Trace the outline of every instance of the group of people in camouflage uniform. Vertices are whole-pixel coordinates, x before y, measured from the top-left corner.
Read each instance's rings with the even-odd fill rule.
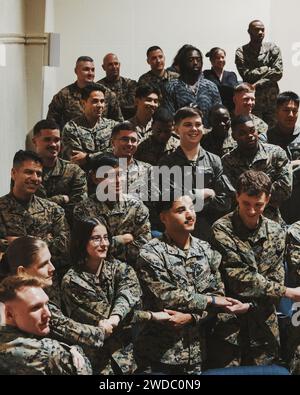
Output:
[[[300,251],[300,211],[297,204],[300,151],[298,145],[299,129],[296,125],[300,98],[293,92],[279,92],[277,81],[282,77],[282,62],[279,48],[274,43],[264,43],[264,24],[256,19],[249,24],[250,42],[236,50],[236,65],[243,81],[239,83],[235,74],[224,70],[226,52],[217,46],[208,53],[213,68],[202,73],[203,58],[199,48],[186,44],[180,48],[171,67],[165,70],[165,58],[160,46],[151,46],[146,53],[151,70],[141,76],[137,82],[120,76],[120,62],[115,54],[106,54],[102,66],[107,76],[96,83],[93,58],[85,56],[78,58],[75,68],[77,80],[57,93],[50,104],[47,119],[37,122],[33,129],[32,150],[20,150],[14,155],[9,194],[0,198],[0,246],[2,254],[0,266],[0,372],[11,374],[200,374],[204,369],[249,365],[284,364],[294,374],[300,374],[300,334],[295,315],[284,317],[284,331],[278,319],[281,300],[300,301],[299,263]]]

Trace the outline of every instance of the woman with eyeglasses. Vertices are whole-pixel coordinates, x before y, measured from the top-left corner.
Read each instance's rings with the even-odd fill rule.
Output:
[[[114,329],[113,334],[105,343],[98,362],[97,373],[104,374],[132,374],[136,368],[133,356],[132,329],[131,324],[135,309],[140,307],[141,292],[138,280],[134,271],[130,266],[109,256],[109,248],[111,241],[104,219],[100,218],[76,221],[71,240],[71,256],[73,267],[65,275],[62,282],[62,295],[68,315],[75,320],[92,325],[103,323],[111,325]]]

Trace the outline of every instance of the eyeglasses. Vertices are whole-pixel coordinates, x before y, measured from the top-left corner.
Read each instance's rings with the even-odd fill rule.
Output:
[[[128,143],[130,142],[134,144],[138,142],[138,139],[134,137],[121,137],[119,138],[118,139],[118,140],[124,142],[124,143]]]
[[[107,235],[103,236],[97,235],[93,236],[91,236],[89,240],[95,245],[99,245],[101,242],[101,241],[105,242],[109,242],[109,239]]]

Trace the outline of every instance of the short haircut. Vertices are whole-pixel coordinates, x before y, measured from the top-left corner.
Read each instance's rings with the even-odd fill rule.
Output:
[[[152,119],[153,119],[153,123],[156,122],[160,122],[165,123],[172,122],[174,121],[174,117],[171,112],[167,109],[163,107],[159,107],[154,113]]]
[[[264,23],[260,20],[253,20],[249,23],[248,28],[248,32],[250,30],[251,26],[255,23],[262,23],[262,24]]]
[[[118,123],[118,124],[114,126],[111,133],[111,137],[112,139],[117,136],[120,131],[132,131],[137,133],[135,126],[130,122],[129,121],[125,121],[125,122]]]
[[[14,156],[13,161],[13,166],[14,168],[20,166],[26,161],[33,161],[40,164],[42,167],[43,165],[42,159],[34,152],[29,150],[18,150]]]
[[[242,92],[245,93],[251,93],[255,92],[255,86],[252,85],[246,82],[244,82],[239,84],[234,87],[234,94],[238,94]]]
[[[203,115],[200,109],[192,107],[182,107],[182,108],[178,110],[175,114],[174,119],[176,125],[180,123],[183,119],[191,117],[201,117],[201,119],[203,119]]]
[[[163,52],[161,48],[158,46],[152,46],[148,48],[146,54],[148,58],[149,56],[149,54],[153,51],[159,50]]]
[[[170,210],[172,207],[174,202],[178,200],[180,197],[185,196],[189,196],[193,201],[194,199],[193,193],[183,192],[179,194],[179,190],[175,189],[174,190],[174,185],[170,185],[169,190],[169,198],[168,200],[164,200],[163,201],[161,192],[160,191],[159,199],[156,203],[155,205],[156,211],[158,215],[163,212]]]
[[[237,186],[236,190],[237,194],[245,193],[250,196],[257,196],[264,192],[268,197],[271,193],[272,189],[272,181],[268,175],[261,171],[248,170],[241,174],[238,179]]]
[[[76,65],[77,67],[78,63],[83,62],[94,62],[93,58],[92,58],[88,56],[80,56],[76,61]]]
[[[210,61],[212,61],[214,57],[215,57],[218,52],[222,51],[226,57],[226,51],[223,49],[219,47],[214,47],[208,52],[207,52],[205,56],[208,57],[209,57]]]
[[[160,89],[156,86],[151,84],[138,84],[135,94],[135,97],[140,99],[148,96],[153,93],[157,94],[158,98],[160,98],[161,94],[161,93]]]
[[[23,236],[14,240],[8,247],[1,261],[0,268],[0,272],[1,276],[15,275],[19,266],[21,265],[25,268],[29,267],[33,264],[40,249],[47,247],[47,243],[37,237],[29,236]]]
[[[103,93],[105,95],[106,90],[102,85],[95,83],[88,83],[82,90],[82,100],[87,100],[90,96],[91,92],[95,91],[99,91]]]
[[[294,92],[290,91],[286,91],[281,93],[277,96],[277,107],[279,107],[288,102],[291,101],[295,102],[299,108],[300,97]]]
[[[203,64],[203,57],[201,52],[197,47],[193,46],[185,46],[187,47],[183,48],[178,60],[178,65],[180,70],[183,71],[185,70],[186,63],[186,59],[187,53],[193,51],[197,51],[199,54],[201,61],[202,66]]]
[[[17,296],[17,292],[21,289],[26,287],[30,287],[43,288],[44,286],[43,281],[35,277],[21,276],[9,276],[3,280],[0,284],[0,302],[5,303],[9,301],[14,300]]]
[[[74,221],[74,225],[72,231],[70,247],[70,255],[72,264],[77,267],[82,267],[85,263],[88,254],[86,248],[95,227],[99,225],[103,225],[107,230],[109,240],[111,244],[111,235],[110,235],[105,217],[98,216],[97,218],[94,218],[78,220],[78,219]]]
[[[59,131],[59,127],[55,121],[56,120],[50,119],[43,119],[36,123],[34,127],[33,128],[33,134],[34,136],[38,135],[41,131],[42,130],[47,129],[54,130],[58,129]]]
[[[94,172],[96,172],[99,167],[105,166],[109,166],[115,168],[119,166],[119,159],[111,155],[107,154],[100,153],[100,154],[92,156],[88,161],[88,169]]]
[[[252,117],[248,115],[240,115],[233,117],[231,120],[231,127],[233,131],[238,129],[238,126],[242,124],[244,124],[249,121],[254,123]]]

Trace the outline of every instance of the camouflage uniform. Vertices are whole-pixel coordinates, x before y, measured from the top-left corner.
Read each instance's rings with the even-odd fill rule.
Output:
[[[292,191],[292,167],[284,151],[279,147],[269,144],[264,144],[260,142],[258,144],[258,150],[253,158],[248,158],[240,151],[238,147],[233,150],[222,158],[224,172],[228,177],[234,187],[236,187],[239,176],[247,170],[263,171],[269,176],[272,182],[272,193],[270,202],[265,211],[265,216],[278,222],[281,223],[283,222],[278,208],[284,200],[288,199]]]
[[[172,71],[168,70],[164,70],[164,72],[163,76],[159,76],[155,74],[154,74],[152,70],[151,70],[146,73],[140,76],[138,83],[139,85],[144,84],[149,84],[158,87],[161,91],[164,96],[164,89],[167,83],[172,80],[174,79],[178,79],[179,75],[177,72]]]
[[[77,350],[85,358],[85,364],[83,368],[77,369],[74,365],[70,351],[70,346],[48,338],[37,338],[14,327],[8,325],[0,327],[0,368],[4,373],[12,375],[92,375],[92,369],[89,361],[83,353],[81,347],[75,346]]]
[[[250,302],[254,303],[254,308],[246,313],[238,316],[240,324],[240,333],[238,338],[240,343],[239,355],[242,364],[248,365],[253,364],[272,364],[279,356],[279,332],[275,306],[280,297],[284,296],[286,289],[284,285],[284,265],[285,233],[278,224],[262,216],[258,228],[251,230],[245,227],[236,210],[220,219],[213,226],[214,240],[213,244],[222,255],[221,272],[224,282],[227,295],[245,302]]]
[[[84,152],[90,155],[100,152],[104,152],[109,148],[110,144],[111,131],[117,122],[108,119],[102,118],[91,128],[85,116],[83,115],[67,123],[64,128],[62,141],[63,145],[63,154],[66,159],[70,159],[73,150],[76,150]]]
[[[140,305],[141,292],[138,280],[134,271],[131,267],[122,262],[115,260],[107,261],[105,260],[99,269],[100,273],[93,274],[80,269],[70,269],[64,277],[62,283],[63,299],[69,316],[79,322],[86,323],[92,325],[98,326],[100,320],[109,318],[112,314],[120,316],[120,323],[118,327],[105,343],[99,358],[99,351],[97,361],[93,358],[95,370],[102,374],[115,373],[132,374],[136,367],[133,357],[132,335],[131,330],[130,321],[133,315],[133,310]],[[117,370],[113,368],[114,364],[118,366]]]
[[[279,47],[272,43],[262,43],[259,52],[249,43],[238,48],[236,52],[235,61],[238,70],[244,81],[252,84],[256,83],[256,91],[255,95],[256,99],[256,104],[254,109],[254,113],[267,122],[269,126],[273,126],[275,122],[275,117],[276,101],[279,90],[277,82],[282,78],[283,69],[281,53]]]
[[[106,220],[108,228],[113,238],[111,247],[113,256],[123,261],[134,265],[141,246],[148,242],[151,239],[149,217],[149,212],[145,205],[139,200],[134,197],[125,194],[121,196],[123,200],[112,202],[102,202],[98,200],[96,195],[93,195],[76,206],[74,212],[74,219],[95,218],[102,215]],[[131,233],[135,240],[131,243],[126,245],[122,244],[117,240],[116,236],[121,234]]]
[[[6,236],[15,236],[19,237],[28,235],[38,237],[47,242],[50,251],[52,256],[52,261],[58,271],[68,264],[69,228],[62,208],[55,203],[49,201],[33,195],[29,202],[26,204],[19,203],[16,198],[10,193],[0,198],[0,248],[2,252],[6,251],[8,244]]]
[[[286,253],[286,259],[288,267],[289,285],[295,287],[300,286],[300,221],[297,221],[288,228],[287,235],[287,239],[286,246],[287,244]]]
[[[262,133],[266,133],[269,127],[267,123],[262,120],[262,119],[251,113],[250,116],[252,118],[255,128],[259,135]]]
[[[232,136],[232,132],[231,128],[230,128],[227,135],[223,141],[218,138],[214,133],[210,132],[204,135],[203,136],[201,140],[201,145],[205,150],[214,154],[220,157],[221,157],[232,150],[232,149],[236,147],[237,145],[236,141],[234,140]]]
[[[140,143],[134,156],[136,159],[141,160],[152,165],[157,165],[160,159],[165,155],[167,155],[175,151],[178,146],[180,145],[180,141],[178,136],[172,135],[171,136],[166,145],[160,143],[156,141],[152,135],[150,136],[141,143]]]
[[[152,134],[152,119],[148,122],[146,126],[144,126],[140,125],[136,117],[137,116],[134,116],[128,120],[131,124],[132,123],[137,133],[138,137],[138,142],[139,144],[146,139]]]
[[[220,254],[212,250],[207,242],[191,237],[189,250],[182,250],[173,243],[165,233],[161,239],[153,239],[141,248],[138,260],[138,276],[142,287],[144,307],[152,311],[160,311],[164,309],[170,309],[192,314],[195,323],[176,329],[168,325],[150,321],[141,331],[135,344],[138,365],[141,370],[155,369],[161,364],[173,366],[176,373],[184,371],[191,373],[200,372],[203,359],[204,330],[201,322],[207,315],[207,295],[224,295],[223,285],[218,268],[221,260]]]
[[[87,185],[86,176],[79,166],[58,158],[54,167],[52,168],[43,167],[43,182],[36,194],[38,197],[47,198],[63,207],[67,218],[70,224],[71,222],[74,205],[87,197]],[[67,195],[70,199],[69,203],[66,204],[62,195]]]
[[[225,213],[229,211],[231,206],[231,199],[230,195],[233,193],[233,189],[227,177],[223,172],[223,169],[221,161],[219,157],[205,150],[201,146],[197,159],[193,161],[188,160],[182,148],[179,146],[174,153],[163,157],[159,163],[160,168],[165,165],[170,168],[174,166],[179,166],[183,171],[183,176],[182,185],[185,185],[186,180],[192,180],[192,188],[209,188],[215,190],[216,196],[212,199],[207,199],[205,200],[203,209],[197,213],[197,224],[194,232],[195,236],[205,240],[209,239],[211,232],[211,226],[214,221]],[[196,171],[199,177],[203,176],[202,185],[196,185]],[[183,190],[183,194],[187,193],[192,191]],[[175,189],[179,189],[175,181]]]
[[[59,91],[53,98],[49,106],[47,117],[47,119],[54,119],[59,126],[60,126],[61,131],[67,122],[80,116],[84,114],[82,103],[81,105],[82,95],[82,89],[78,87],[76,82]],[[106,89],[105,96],[105,108],[102,117],[115,120],[119,122],[123,120],[120,108],[115,94],[108,89],[104,87]]]
[[[106,77],[96,82],[108,88],[113,92],[114,92],[118,100],[119,105],[121,109],[124,119],[128,119],[131,115],[127,115],[134,113],[135,103],[135,94],[137,82],[128,78],[121,77],[115,81],[111,81]]]
[[[300,160],[300,127],[296,126],[292,134],[288,135],[281,131],[277,124],[275,127],[268,130],[268,132],[263,134],[259,136],[260,140],[267,143],[277,145],[284,149],[290,161]],[[293,188],[291,197],[284,202],[280,208],[281,213],[285,221],[290,224],[296,221],[300,220],[300,212],[298,203],[300,198],[300,166],[294,166],[293,169]]]

